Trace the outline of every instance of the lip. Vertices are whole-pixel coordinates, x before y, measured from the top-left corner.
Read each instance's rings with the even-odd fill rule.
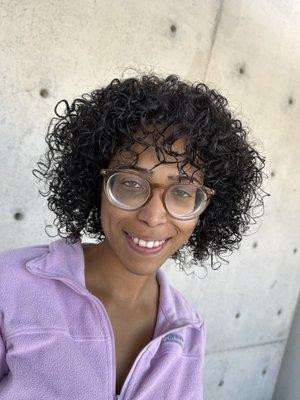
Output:
[[[160,238],[155,237],[155,238],[149,236],[137,235],[130,232],[124,230],[125,234],[127,234],[132,237],[135,237],[145,241],[166,241],[171,238],[170,237]]]
[[[168,244],[169,240],[168,238],[161,246],[154,248],[141,247],[133,242],[129,235],[124,231],[123,231],[126,241],[130,247],[131,249],[140,254],[145,255],[151,255],[156,254],[162,251],[164,247]],[[150,240],[152,239],[148,239],[148,241]]]

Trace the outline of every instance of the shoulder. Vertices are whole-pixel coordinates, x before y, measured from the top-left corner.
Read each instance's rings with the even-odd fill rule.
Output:
[[[0,274],[5,273],[8,269],[12,269],[17,267],[21,264],[23,264],[32,259],[38,257],[48,251],[50,245],[46,244],[38,244],[36,245],[16,248],[0,251]]]
[[[201,325],[204,323],[203,317],[202,317],[191,302],[177,289],[173,286],[174,285],[169,284],[170,293],[172,297],[174,306],[174,311],[176,315],[176,319],[183,320],[188,319],[194,323]]]
[[[7,293],[17,287],[19,282],[24,278],[25,278],[28,273],[26,269],[26,263],[31,260],[42,256],[49,251],[49,244],[38,244],[36,245],[23,247],[10,249],[0,252],[0,299],[7,291]]]

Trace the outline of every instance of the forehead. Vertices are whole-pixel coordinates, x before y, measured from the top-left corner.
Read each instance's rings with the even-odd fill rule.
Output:
[[[136,132],[133,139],[138,140],[128,147],[119,149],[110,162],[109,167],[118,167],[118,168],[134,166],[143,168],[149,171],[152,176],[163,176],[160,174],[171,173],[178,176],[185,173],[196,178],[203,180],[203,172],[189,163],[188,156],[186,149],[187,141],[187,137],[180,137],[167,145],[163,145],[161,138],[157,139],[155,136],[150,134],[146,137],[139,132]]]

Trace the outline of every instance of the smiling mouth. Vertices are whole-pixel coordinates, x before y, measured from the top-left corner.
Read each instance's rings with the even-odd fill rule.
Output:
[[[171,238],[166,239],[161,241],[157,240],[150,240],[146,241],[142,239],[136,237],[129,233],[125,231],[123,231],[126,237],[127,242],[133,250],[137,251],[138,253],[145,254],[155,254],[161,251],[167,244]]]
[[[133,239],[134,243],[138,244],[142,247],[152,248],[153,247],[157,247],[164,243],[166,241],[170,239],[170,237],[165,239],[152,239],[144,237],[141,238],[133,234],[126,231],[124,231],[125,233]]]

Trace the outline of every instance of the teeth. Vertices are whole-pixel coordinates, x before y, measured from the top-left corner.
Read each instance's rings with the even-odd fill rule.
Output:
[[[147,242],[141,239],[135,237],[131,237],[134,243],[139,245],[140,247],[153,248],[161,246],[165,241],[149,241]]]

